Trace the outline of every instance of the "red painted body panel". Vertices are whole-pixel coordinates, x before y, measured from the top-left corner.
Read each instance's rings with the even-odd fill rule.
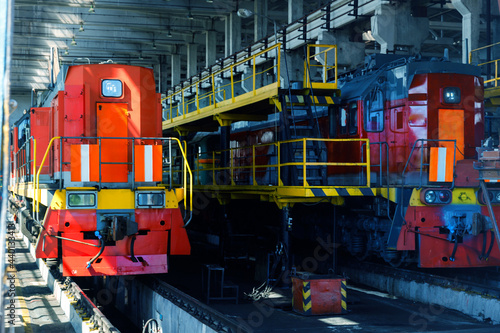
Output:
[[[167,260],[167,254],[162,255],[145,255],[140,258],[144,261],[132,262],[131,257],[121,256],[114,257],[106,256],[98,263],[94,263],[89,269],[86,269],[87,262],[90,257],[66,257],[63,263],[63,276],[102,276],[125,275],[152,274],[167,273],[168,269]]]
[[[399,237],[397,250],[419,250],[419,267],[470,267],[493,266],[500,265],[500,253],[497,246],[494,244],[488,260],[481,258],[484,239],[483,234],[475,236],[466,233],[458,244],[455,256],[455,260],[451,262],[450,257],[453,253],[454,243],[448,239],[449,235],[440,233],[439,227],[446,227],[445,212],[455,209],[459,216],[462,211],[471,210],[470,205],[447,205],[441,206],[426,206],[408,207],[405,219],[406,223],[403,227]],[[491,242],[491,234],[487,232],[487,242],[485,247],[487,252]],[[500,206],[494,206],[494,210],[495,216],[500,216]],[[481,214],[488,216],[487,208],[483,205],[480,210]]]
[[[104,105],[110,103],[124,105],[125,129],[115,136],[130,137],[161,137],[161,110],[160,95],[155,92],[154,76],[152,70],[140,67],[121,65],[80,65],[69,67],[66,79],[65,90],[58,93],[51,103],[53,111],[53,136],[81,137],[83,140],[73,139],[65,140],[63,147],[63,163],[70,162],[70,143],[90,143],[82,137],[95,137],[117,123],[115,118],[111,123],[107,120],[100,121],[98,115],[98,104]],[[123,95],[117,98],[102,97],[101,92],[101,83],[102,79],[117,79],[123,81]],[[55,140],[53,157],[50,161],[53,172],[59,172],[60,160],[60,152],[59,141]],[[116,178],[112,177],[108,181],[117,182],[124,182],[125,176]],[[63,164],[63,171],[70,171],[70,164]],[[130,144],[127,153],[128,159],[132,158]],[[117,132],[113,131],[103,136],[111,136]],[[116,159],[123,160],[121,155]]]
[[[36,140],[36,147],[37,151],[36,158],[36,166],[40,165],[49,142],[52,137],[52,125],[51,127],[52,119],[52,109],[49,107],[31,108],[30,123],[31,134]],[[50,166],[47,162],[41,170],[41,174],[50,174]],[[34,156],[33,147],[32,145],[31,150],[31,156]]]
[[[74,210],[53,210],[49,209],[41,236],[36,248],[37,258],[57,258],[59,254],[57,243],[61,242],[64,275],[73,276],[166,273],[167,271],[167,254],[169,247],[171,255],[190,255],[190,246],[186,231],[183,227],[183,220],[179,209],[135,209],[135,220],[138,224],[139,235],[127,236],[111,245],[107,245],[97,260],[87,269],[87,262],[99,252],[99,240],[94,237],[90,240],[86,235],[92,235],[97,228],[96,223],[98,211],[86,209]],[[135,237],[134,246],[134,255],[140,262],[133,262],[131,258],[131,247],[132,237]],[[57,235],[64,238],[59,240],[48,235]],[[96,245],[90,246],[78,242]]]

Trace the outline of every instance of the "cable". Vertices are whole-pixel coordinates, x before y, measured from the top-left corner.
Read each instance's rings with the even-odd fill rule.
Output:
[[[495,242],[495,233],[491,230],[490,229],[491,237],[491,242],[487,253],[486,254],[485,260],[488,260],[490,254],[492,250],[493,246]]]
[[[98,259],[98,258],[103,252],[105,248],[105,242],[99,232],[100,231],[95,231],[95,235],[97,236],[100,241],[100,250],[97,254],[97,255],[92,258],[88,263],[87,261],[87,267],[85,268],[89,269],[94,261]]]
[[[134,236],[131,241],[130,249],[130,253],[132,262],[138,262],[138,261],[134,255],[134,245],[136,238],[135,236]]]

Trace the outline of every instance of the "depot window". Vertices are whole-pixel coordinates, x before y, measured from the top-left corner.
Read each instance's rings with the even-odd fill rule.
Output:
[[[120,80],[112,79],[105,79],[107,80],[102,80],[102,96],[105,97],[111,97],[115,98],[120,97],[122,96],[123,88],[122,82]]]

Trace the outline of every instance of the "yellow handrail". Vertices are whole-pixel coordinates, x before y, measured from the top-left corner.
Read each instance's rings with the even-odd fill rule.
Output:
[[[199,102],[200,98],[199,93],[199,85],[206,81],[211,81],[211,91],[203,94],[201,96],[209,94],[212,98],[209,101],[208,106],[218,107],[217,106],[215,95],[219,91],[215,91],[215,86],[214,81],[217,76],[222,76],[224,72],[229,72],[230,80],[231,83],[223,86],[231,86],[231,99],[234,103],[235,94],[234,85],[242,81],[235,81],[234,76],[235,68],[251,60],[253,63],[252,67],[253,85],[253,94],[255,95],[256,86],[255,85],[255,76],[260,73],[264,73],[265,71],[257,73],[255,65],[257,58],[275,49],[279,50],[282,44],[278,43],[272,46],[223,68],[218,71],[205,76],[199,80],[189,85],[185,86],[169,95],[161,99],[161,101],[169,100],[170,110],[170,119],[174,118],[172,113],[174,106],[173,100],[180,95],[180,100],[177,106],[177,116],[179,116],[179,106],[182,105],[182,109],[181,116],[185,117],[188,112],[186,105],[185,94],[186,90],[194,90],[196,91],[194,99],[196,102],[197,109],[200,110]],[[276,81],[279,87],[280,83],[280,65],[281,57],[280,52],[276,52],[277,54],[276,64],[269,68],[276,68]],[[225,90],[224,92],[224,101],[225,99]]]
[[[486,74],[494,76],[492,79],[485,80],[484,82],[485,84],[489,83],[494,82],[494,86],[497,87],[498,86],[498,82],[500,78],[498,74],[498,67],[500,59],[496,59],[488,61],[482,63],[478,63],[477,66],[481,67],[486,65],[493,64],[495,65],[494,75],[489,73]],[[500,45],[500,41],[496,43],[492,44],[481,47],[470,51],[469,53],[469,57],[468,61],[470,65],[472,62],[472,54],[479,51],[494,47],[495,46]]]
[[[189,174],[189,210],[192,218],[193,210],[193,180],[192,171],[188,163],[187,155],[186,155],[185,151],[181,142],[178,138],[172,137],[171,139],[175,140],[178,144],[182,155],[184,160],[184,170],[188,169],[187,170]],[[184,190],[184,198],[187,198],[187,177],[185,172],[183,176]]]
[[[184,160],[184,171],[183,175],[184,193],[184,198],[187,198],[187,173],[189,173],[189,208],[192,217],[193,203],[193,196],[192,192],[193,178],[191,169],[187,161],[187,157],[185,151],[182,144],[180,140],[176,138],[170,138],[178,143],[180,150]],[[34,210],[37,214],[36,218],[38,222],[39,205],[40,201],[39,184],[39,179],[41,171],[44,165],[46,159],[54,141],[62,137],[58,136],[54,137],[50,140],[40,165],[35,175],[34,182]],[[36,156],[35,154],[34,173],[36,169]],[[34,150],[36,153],[36,148]],[[62,172],[62,170],[59,171]]]
[[[38,199],[40,194],[38,193],[39,189],[39,176],[47,156],[54,140],[62,138],[59,136],[55,137],[53,137],[49,142],[48,146],[45,153],[35,177],[35,190],[37,198],[36,205],[36,220],[39,222],[38,216],[39,212],[39,201]],[[62,170],[59,171],[62,172]]]
[[[307,47],[307,53],[306,58],[304,62],[304,78],[303,80],[304,88],[310,87],[311,81],[309,70],[312,67],[319,67],[323,69],[323,75],[321,83],[327,83],[327,74],[328,70],[333,69],[335,70],[334,75],[334,82],[329,83],[333,86],[335,90],[337,87],[337,77],[338,73],[337,58],[337,45],[319,44],[308,44]],[[324,55],[323,64],[312,64],[310,60],[315,59],[320,55]],[[334,49],[334,65],[328,65],[328,52],[332,51]],[[311,48],[319,48],[317,49],[326,48],[316,53],[311,54]]]
[[[33,138],[33,182],[35,182],[36,168],[36,139]],[[38,194],[36,190],[34,194],[33,193],[34,198],[34,202],[35,201],[32,208],[32,216],[36,215],[35,214],[35,203],[36,205],[38,198]]]
[[[288,166],[302,166],[302,175],[304,180],[302,187],[307,188],[313,188],[319,186],[310,186],[307,182],[307,167],[312,166],[341,166],[354,167],[356,166],[365,167],[367,172],[366,187],[370,187],[371,177],[370,144],[369,139],[333,139],[311,138],[300,138],[291,140],[241,147],[232,148],[220,151],[212,151],[212,168],[197,168],[196,172],[212,172],[212,185],[217,185],[215,174],[216,171],[229,170],[231,175],[231,184],[235,186],[235,175],[240,174],[235,170],[250,170],[248,174],[252,176],[251,186],[259,186],[256,179],[257,169],[268,168],[277,168],[277,185],[282,186],[281,175],[281,167]],[[307,143],[312,141],[328,143],[343,142],[354,142],[365,143],[366,148],[365,153],[366,162],[307,162]],[[299,143],[303,146],[302,157],[302,161],[292,162],[282,162],[280,152],[284,144]],[[256,164],[256,149],[273,145],[276,146],[276,164]],[[235,165],[233,160],[237,155],[236,150],[251,150],[251,154],[252,161],[247,165]],[[230,151],[231,160],[230,165],[226,167],[221,166],[216,167],[215,163],[216,159],[216,154],[220,155],[226,151]]]

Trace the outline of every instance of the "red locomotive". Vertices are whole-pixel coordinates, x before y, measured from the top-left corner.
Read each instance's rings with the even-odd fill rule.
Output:
[[[393,265],[415,262],[421,267],[465,267],[496,266],[500,264],[500,253],[494,231],[496,220],[491,219],[480,184],[481,176],[474,166],[478,158],[475,147],[481,147],[484,131],[483,83],[479,68],[442,59],[422,59],[382,54],[367,57],[365,67],[341,77],[337,83],[342,95],[334,106],[314,105],[315,100],[325,99],[326,90],[292,85],[292,90],[283,91],[280,113],[271,114],[265,122],[250,122],[233,126],[231,136],[231,163],[222,167],[231,170],[231,185],[246,185],[245,190],[270,201],[290,198],[298,193],[305,198],[304,202],[329,202],[338,205],[334,217],[329,209],[314,208],[292,209],[291,214],[295,214],[293,225],[286,226],[296,238],[314,240],[332,233],[332,223],[340,232],[343,245],[354,255],[362,259],[375,254]],[[198,184],[218,185],[213,178],[220,169],[214,161],[212,166],[205,164],[198,171]],[[488,190],[492,211],[500,216],[500,191],[493,189]],[[197,138],[195,151],[204,152],[214,144],[208,136],[205,142]],[[294,103],[295,96],[307,90],[304,102],[310,98],[313,103]],[[198,153],[200,160],[223,155]],[[227,188],[219,186],[219,193]]]
[[[160,94],[156,93],[153,71],[146,68],[114,64],[87,64],[63,67],[54,90],[47,97],[43,107],[32,107],[15,125],[12,132],[11,157],[11,205],[17,216],[24,234],[36,242],[37,258],[60,259],[64,276],[118,275],[164,273],[168,270],[167,255],[189,255],[190,248],[179,203],[186,192],[173,186],[173,179],[181,174],[163,173],[164,159],[171,167],[174,146],[178,146],[178,139],[162,138]]]
[[[342,88],[342,105],[337,115],[336,130],[337,138],[366,138],[370,140],[370,163],[380,166],[371,169],[380,176],[371,183],[388,188],[390,203],[377,199],[369,203],[373,208],[373,214],[362,214],[341,220],[344,241],[351,253],[363,257],[376,252],[387,261],[395,265],[405,261],[417,261],[420,267],[462,267],[495,266],[500,264],[500,253],[494,245],[495,237],[487,209],[482,203],[482,193],[479,189],[479,172],[472,167],[477,158],[476,150],[484,136],[483,82],[478,67],[439,60],[427,61],[416,61],[410,58],[387,62],[382,55],[369,58],[372,68],[363,74],[346,81]],[[385,209],[390,214],[381,214]],[[493,209],[500,212],[500,206]]]

